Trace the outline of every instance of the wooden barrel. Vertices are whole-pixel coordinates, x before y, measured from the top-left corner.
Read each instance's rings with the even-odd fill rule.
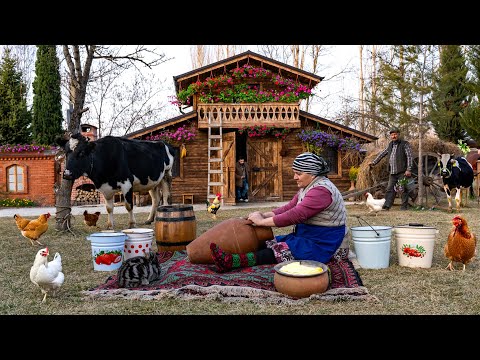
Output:
[[[168,205],[157,207],[155,222],[155,235],[158,251],[176,251],[185,250],[187,245],[196,238],[196,220],[192,205]]]

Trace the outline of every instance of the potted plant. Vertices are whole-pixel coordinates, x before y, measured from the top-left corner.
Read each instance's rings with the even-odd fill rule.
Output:
[[[351,186],[350,187],[348,190],[349,191],[355,190],[355,187],[358,175],[359,169],[359,167],[355,166],[351,166],[349,170],[349,178],[351,182]],[[354,201],[354,197],[350,198],[349,199],[349,200]]]

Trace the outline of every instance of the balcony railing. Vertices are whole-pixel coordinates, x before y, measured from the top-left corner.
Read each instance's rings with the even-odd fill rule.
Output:
[[[223,127],[237,127],[261,125],[273,125],[279,127],[300,128],[299,109],[299,103],[277,103],[242,103],[238,104],[230,103],[223,103],[205,104],[201,103],[197,105],[198,119],[198,124],[199,128],[207,128],[209,123],[216,124],[221,122]]]

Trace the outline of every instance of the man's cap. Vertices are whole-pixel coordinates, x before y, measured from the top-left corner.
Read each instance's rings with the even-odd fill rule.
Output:
[[[400,133],[400,129],[397,127],[392,127],[391,129],[390,127],[389,134],[394,133]]]

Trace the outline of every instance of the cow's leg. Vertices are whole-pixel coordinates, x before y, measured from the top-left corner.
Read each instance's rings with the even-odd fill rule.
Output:
[[[109,230],[113,230],[114,223],[113,216],[114,202],[114,198],[113,194],[109,197],[107,197],[104,193],[105,201],[105,205],[107,213],[107,224],[106,229]]]
[[[155,187],[149,190],[149,193],[151,197],[152,201],[152,205],[150,213],[145,223],[147,225],[152,223],[153,222],[156,210],[160,202],[160,196],[158,186]]]
[[[456,210],[458,211],[460,210],[461,198],[461,188],[457,187],[456,190],[455,200],[456,202]]]
[[[129,228],[135,228],[136,226],[136,221],[135,216],[133,210],[133,188],[130,188],[124,195],[125,200],[125,204],[124,204],[129,216]]]
[[[161,181],[160,183],[162,195],[162,204],[165,205],[170,205],[172,202],[171,198],[172,180],[172,175],[170,170],[166,172],[165,172],[164,176]]]
[[[447,196],[448,202],[448,207],[449,211],[452,211],[451,194],[450,190],[447,184],[446,186],[445,184],[444,189]]]

